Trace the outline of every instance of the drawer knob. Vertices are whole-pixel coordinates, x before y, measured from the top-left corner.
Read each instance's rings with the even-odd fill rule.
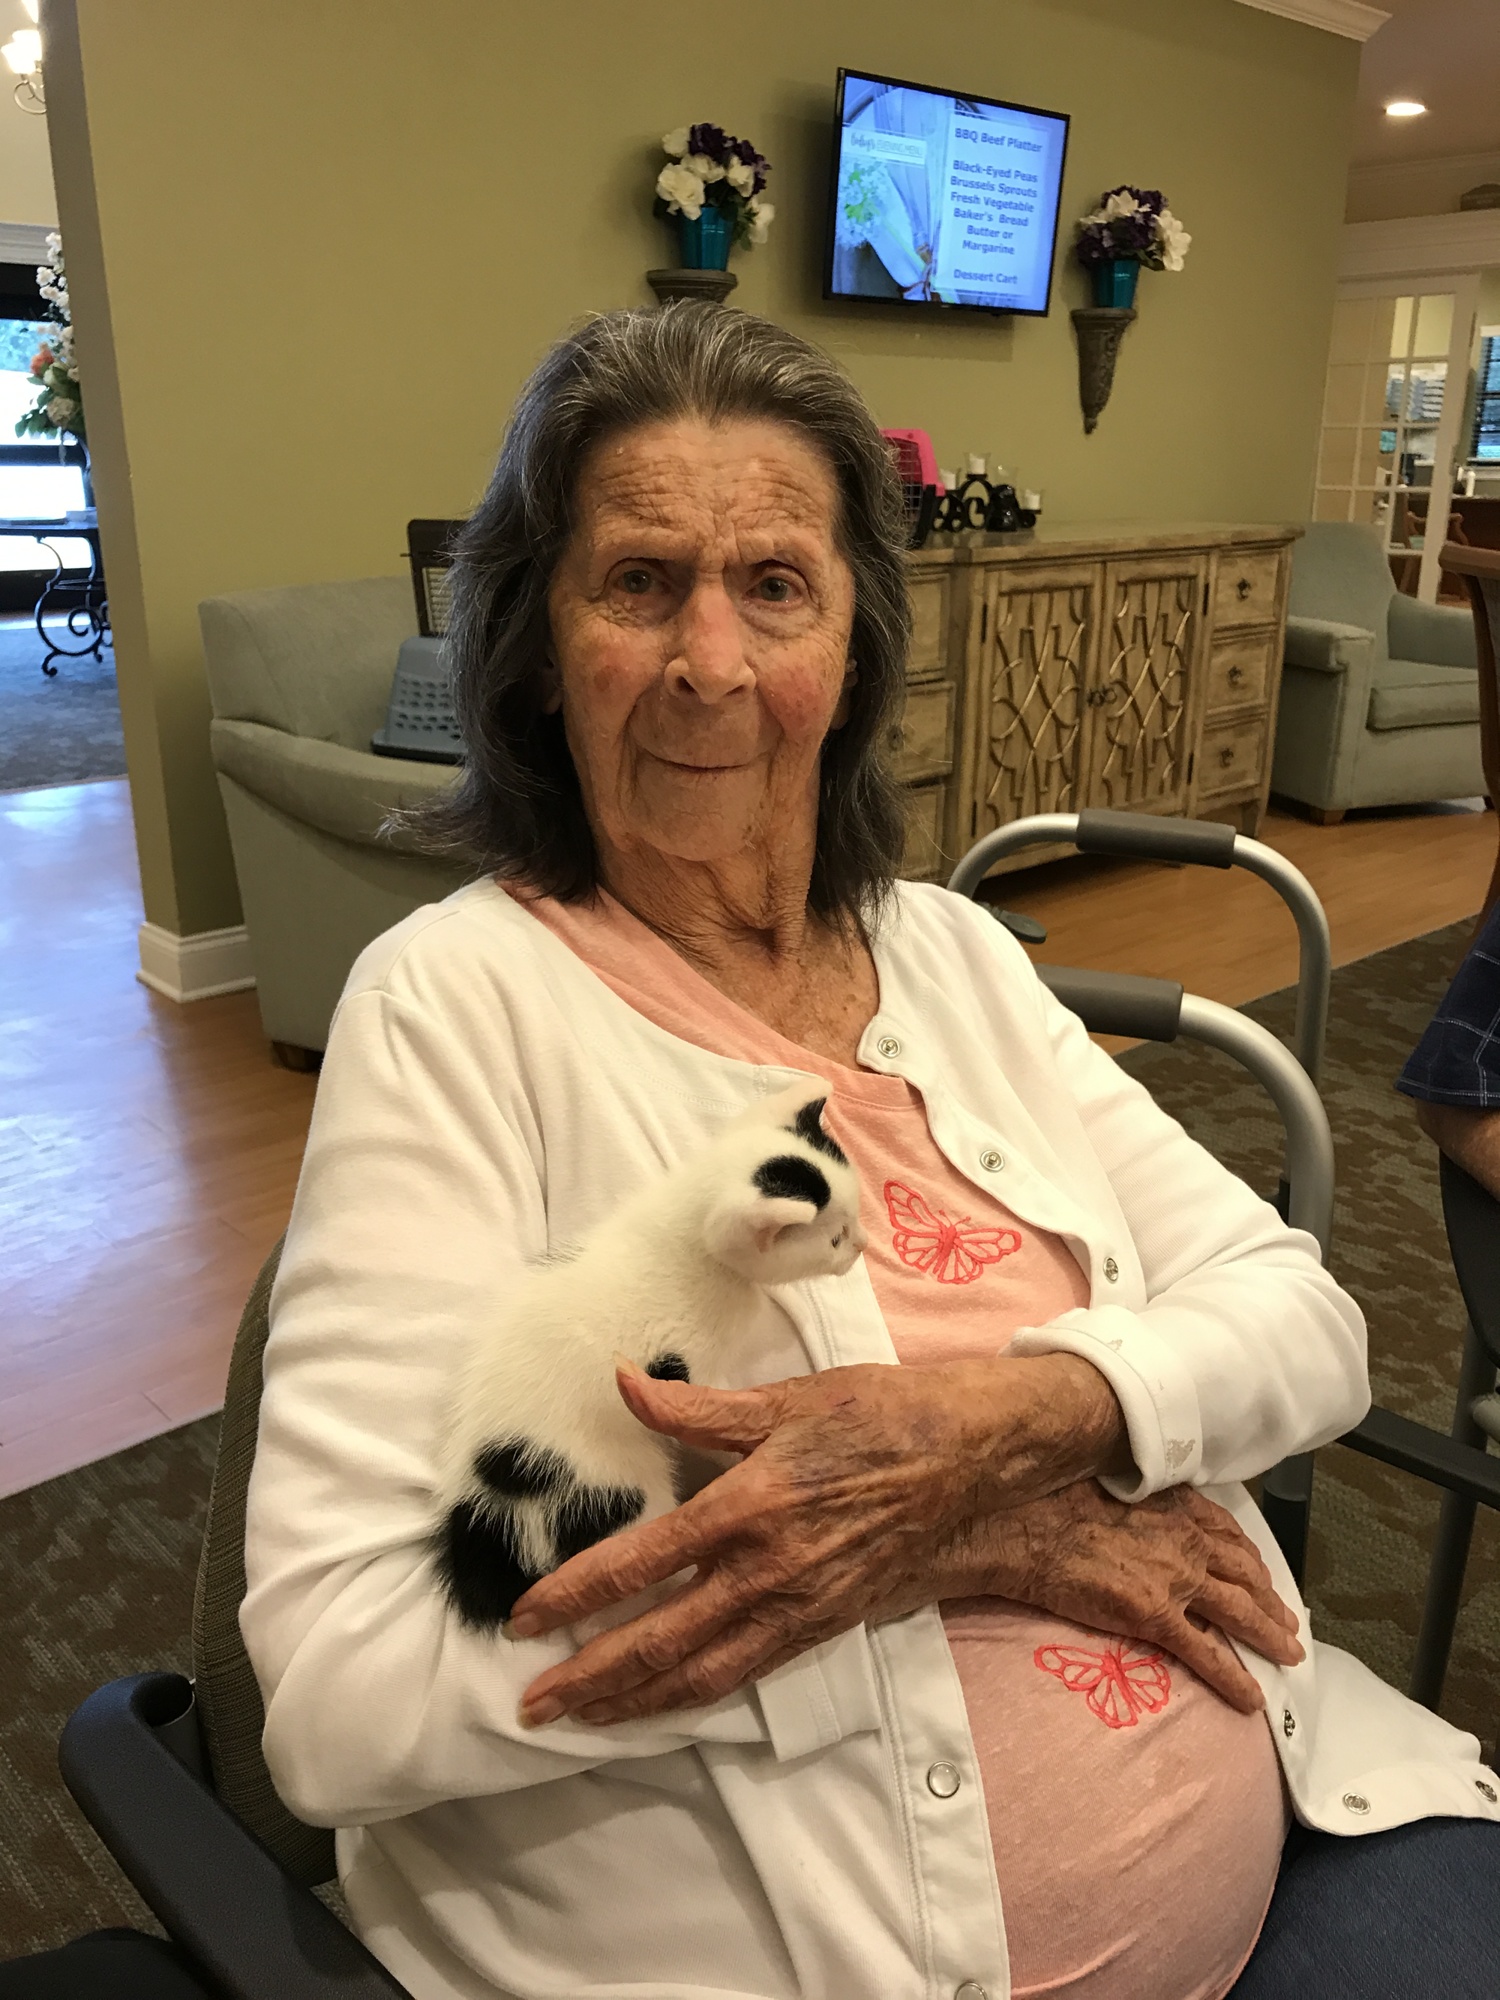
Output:
[[[1227,672],[1227,680],[1231,686],[1239,686],[1245,679],[1244,669],[1239,664],[1231,664]]]
[[[1235,752],[1232,746],[1225,746],[1220,749],[1218,755],[1220,767],[1227,768],[1233,764],[1235,757]]]
[[[1236,593],[1239,600],[1243,601],[1248,598],[1251,593],[1252,587],[1251,581],[1243,576],[1237,580]]]

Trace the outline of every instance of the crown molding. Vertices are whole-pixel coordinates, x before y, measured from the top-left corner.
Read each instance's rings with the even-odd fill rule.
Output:
[[[1348,171],[1350,180],[1428,172],[1474,172],[1482,175],[1495,173],[1500,167],[1500,147],[1486,150],[1412,158],[1357,162],[1352,162]]]
[[[1344,224],[1341,232],[1337,275],[1340,280],[1415,277],[1474,272],[1500,264],[1500,210],[1476,210],[1428,216]]]
[[[56,229],[56,224],[35,224],[0,222],[0,262],[39,265],[47,261],[47,236]]]
[[[1357,0],[1239,0],[1239,4],[1246,5],[1360,42],[1367,41],[1390,17],[1386,11]]]

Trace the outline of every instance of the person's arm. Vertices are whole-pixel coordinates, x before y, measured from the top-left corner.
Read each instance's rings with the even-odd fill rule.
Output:
[[[520,1693],[541,1669],[571,1654],[568,1634],[526,1643],[465,1628],[440,1591],[431,1559],[440,1451],[451,1387],[470,1340],[493,1321],[518,1274],[549,1246],[543,1194],[546,1160],[517,1063],[475,1060],[475,1050],[421,1009],[374,989],[345,999],[334,1026],[272,1309],[256,1459],[249,1494],[242,1631],[266,1701],[265,1755],[278,1790],[297,1814],[312,1823],[350,1825],[407,1813],[438,1801],[544,1783],[610,1759],[652,1756],[695,1742],[769,1742],[778,1755],[798,1755],[845,1730],[875,1726],[876,1712],[860,1635],[795,1669],[763,1693],[742,1691],[698,1714],[601,1733],[565,1724],[536,1739],[517,1720]],[[492,1048],[507,1034],[503,1018],[480,1024]]]
[[[1488,1109],[1418,1100],[1415,1108],[1419,1126],[1438,1148],[1500,1201],[1500,1109]]]
[[[1183,1483],[1202,1486],[1249,1479],[1286,1457],[1328,1443],[1358,1422],[1370,1406],[1363,1314],[1322,1265],[1313,1238],[1285,1226],[1273,1209],[1158,1108],[1146,1090],[1091,1041],[1078,1018],[1037,986],[1054,1054],[1119,1207],[1144,1279],[1145,1301],[1135,1308],[1114,1305],[1101,1285],[1092,1303],[1016,1336],[1015,1354],[1073,1353],[1106,1376],[1125,1412],[1137,1475],[1105,1482],[1119,1498],[1133,1499]]]
[[[881,1624],[943,1599],[983,1596],[1010,1598],[1171,1651],[1233,1705],[1249,1712],[1262,1705],[1261,1691],[1219,1631],[1284,1665],[1302,1658],[1295,1615],[1279,1600],[1259,1554],[1224,1508],[1186,1486],[1130,1504],[1115,1499],[1089,1478],[985,1513],[970,1505],[944,1526],[912,1501],[942,1485],[931,1469],[913,1484],[905,1458],[949,1460],[954,1400],[927,1394],[942,1371],[847,1369],[741,1392],[622,1374],[621,1389],[640,1420],[687,1443],[749,1452],[743,1463],[674,1513],[587,1550],[526,1593],[514,1621],[531,1632],[550,1632],[692,1563],[698,1574],[663,1605],[590,1641],[576,1656],[545,1671],[525,1692],[522,1715],[534,1726],[565,1717],[591,1726],[666,1713],[776,1672],[810,1646],[864,1623]],[[897,1396],[876,1424],[877,1463],[860,1465],[877,1412],[856,1379],[882,1372]],[[837,1413],[842,1405],[857,1435],[847,1453]]]

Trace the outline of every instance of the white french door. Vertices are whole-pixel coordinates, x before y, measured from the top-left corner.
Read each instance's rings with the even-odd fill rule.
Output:
[[[1340,286],[1335,307],[1312,513],[1314,519],[1360,521],[1379,528],[1402,585],[1427,602],[1436,601],[1439,579],[1438,555],[1445,538],[1478,308],[1478,274],[1427,279],[1351,281]]]

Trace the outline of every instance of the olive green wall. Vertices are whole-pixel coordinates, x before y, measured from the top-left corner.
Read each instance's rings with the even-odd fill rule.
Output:
[[[955,8],[886,0],[765,0],[742,16],[659,16],[608,0],[134,0],[49,0],[46,26],[54,159],[91,413],[149,918],[181,933],[235,923],[238,903],[208,765],[196,602],[223,589],[397,571],[407,517],[462,513],[479,493],[517,384],[551,338],[582,312],[649,300],[643,270],[671,258],[648,201],[663,129],[707,116],[753,138],[774,161],[772,242],[738,258],[738,302],[810,334],[843,358],[883,423],[930,429],[942,459],[985,449],[1044,491],[1054,518],[1303,517],[1309,491],[1359,46],[1228,0],[1007,0]],[[1069,111],[1074,117],[1063,208],[1069,220],[1115,181],[1162,186],[1196,239],[1183,275],[1146,275],[1112,401],[1092,439],[1081,434],[1069,307],[1082,299],[1081,273],[1064,270],[1049,320],[906,322],[891,308],[822,305],[818,293],[833,74],[840,62]]]

